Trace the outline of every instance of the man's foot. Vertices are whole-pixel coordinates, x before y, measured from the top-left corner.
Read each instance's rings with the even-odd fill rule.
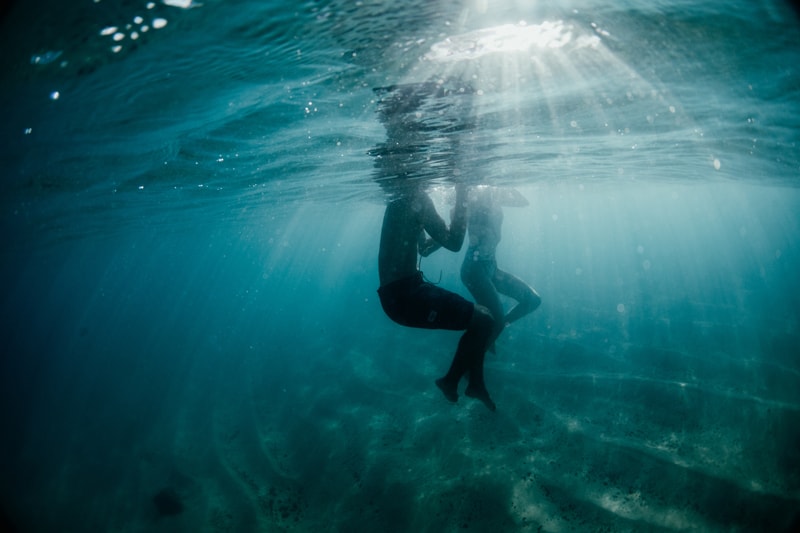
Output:
[[[464,393],[468,396],[479,400],[492,412],[496,411],[496,406],[485,387],[476,387],[469,385]]]
[[[454,384],[446,380],[446,378],[440,378],[435,381],[437,386],[442,392],[447,400],[453,403],[456,403],[458,399],[457,388],[457,384],[458,383]]]

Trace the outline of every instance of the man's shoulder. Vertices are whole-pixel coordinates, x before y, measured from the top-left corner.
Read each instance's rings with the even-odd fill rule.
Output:
[[[424,191],[421,191],[414,195],[412,205],[413,210],[420,215],[425,216],[436,212],[432,198]]]

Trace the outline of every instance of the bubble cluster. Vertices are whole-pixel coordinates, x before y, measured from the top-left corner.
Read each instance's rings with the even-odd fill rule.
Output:
[[[167,26],[168,20],[162,16],[145,16],[137,14],[130,21],[120,25],[108,25],[100,30],[99,36],[110,39],[110,50],[115,54],[121,52],[126,45],[130,46],[149,31],[161,29]],[[185,9],[197,7],[203,5],[190,0],[162,0],[163,5]],[[154,2],[149,2],[144,5],[146,11],[152,12],[158,5]],[[40,58],[37,62],[45,61],[48,57]],[[96,4],[102,0],[94,0]]]
[[[110,37],[112,42],[110,49],[114,54],[123,51],[125,41],[135,41],[139,39],[141,35],[148,32],[152,29],[161,29],[167,25],[167,20],[162,17],[150,17],[146,20],[142,15],[135,15],[132,20],[121,27],[112,25],[107,26],[101,29],[99,33],[101,37]],[[150,2],[145,5],[147,10],[153,10],[156,6],[155,2]]]

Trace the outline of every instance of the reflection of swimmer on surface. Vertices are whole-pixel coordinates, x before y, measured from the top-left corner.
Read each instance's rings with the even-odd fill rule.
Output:
[[[465,236],[467,223],[467,192],[464,185],[456,185],[456,207],[452,211],[450,228],[437,212],[432,200],[418,180],[406,179],[396,186],[397,193],[387,206],[383,221],[379,252],[380,302],[387,316],[399,324],[410,327],[433,329],[464,330],[448,372],[435,382],[449,401],[456,402],[458,398],[458,386],[462,377],[467,375],[468,383],[465,394],[481,401],[493,412],[496,408],[485,386],[483,365],[488,340],[496,328],[489,310],[480,305],[476,305],[458,295],[426,281],[417,267],[418,253],[429,254],[433,248],[422,250],[421,246],[426,242],[425,233],[436,243],[452,251],[460,251]]]
[[[494,318],[495,324],[488,346],[494,352],[494,342],[507,325],[536,310],[541,303],[541,298],[535,290],[519,278],[498,268],[495,253],[497,246],[501,239],[501,230],[503,219],[502,205],[519,207],[527,206],[528,202],[518,191],[487,186],[479,186],[472,189],[470,196],[468,224],[469,232],[469,244],[461,269],[461,279],[477,303],[488,308]],[[499,294],[507,295],[518,302],[506,315]]]

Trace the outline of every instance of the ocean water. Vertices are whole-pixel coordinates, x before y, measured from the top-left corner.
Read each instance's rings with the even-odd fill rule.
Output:
[[[0,11],[1,197],[0,531],[214,532],[271,531],[794,531],[800,525],[800,19],[790,3],[778,1],[407,1],[99,0],[67,2],[7,1]],[[442,216],[449,214],[454,178],[517,189],[531,205],[507,209],[497,262],[535,287],[544,301],[537,311],[506,329],[486,363],[486,382],[499,408],[494,414],[467,397],[449,405],[432,383],[449,365],[459,333],[402,328],[384,316],[377,298],[377,248],[386,197],[382,185],[399,167],[406,177],[425,181]],[[440,251],[420,263],[428,278],[469,298],[458,276],[462,254]],[[386,87],[410,88],[403,150],[385,151],[397,136],[380,114],[390,101]]]

